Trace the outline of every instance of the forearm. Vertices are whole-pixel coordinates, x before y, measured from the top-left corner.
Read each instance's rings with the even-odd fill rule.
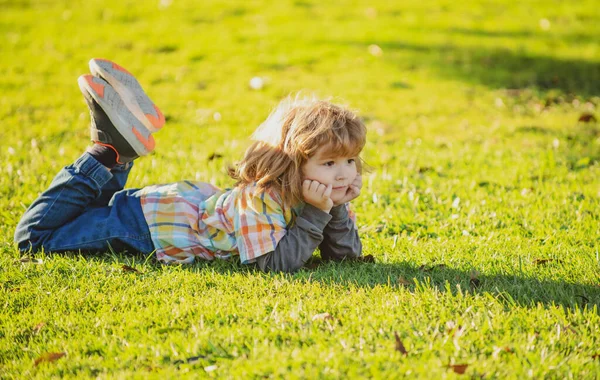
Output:
[[[331,212],[332,218],[323,231],[323,240],[319,246],[322,258],[326,259],[341,260],[345,258],[355,258],[362,255],[362,245],[354,222],[349,216],[345,204],[332,208]]]
[[[320,210],[308,204],[306,204],[302,212],[297,218],[293,226],[289,229],[284,237],[279,241],[275,250],[257,258],[256,261],[262,271],[293,272],[301,268],[312,256],[315,250],[323,240],[323,230],[327,224],[331,219],[331,215]]]

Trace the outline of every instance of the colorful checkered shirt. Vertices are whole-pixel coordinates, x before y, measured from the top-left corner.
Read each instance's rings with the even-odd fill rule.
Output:
[[[295,219],[293,210],[289,207],[285,207],[279,194],[272,190],[258,192],[255,184],[223,190],[206,183],[184,181],[168,184],[152,186],[141,189],[141,203],[144,215],[148,225],[158,260],[169,263],[192,263],[196,257],[211,260],[217,257],[226,258],[233,254],[239,254],[242,263],[253,263],[257,257],[273,251]]]

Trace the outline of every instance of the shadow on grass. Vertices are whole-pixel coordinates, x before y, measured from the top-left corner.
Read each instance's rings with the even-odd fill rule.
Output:
[[[476,274],[472,272],[449,267],[442,263],[418,267],[411,262],[385,263],[358,261],[323,261],[317,257],[313,257],[306,267],[293,274],[285,274],[291,281],[318,281],[324,284],[372,288],[376,286],[387,286],[398,289],[403,288],[413,292],[426,288],[435,289],[442,293],[450,292],[455,295],[459,292],[474,294],[489,294],[507,307],[516,306],[535,307],[538,303],[547,306],[557,305],[569,309],[584,308],[600,310],[600,278],[595,285],[573,283],[564,281],[540,279],[519,273],[485,274]],[[168,270],[172,267],[158,263],[153,257],[139,254],[120,254],[62,253],[60,255],[82,257],[87,260],[102,262],[110,265],[116,262],[128,266],[134,263],[136,268],[145,273],[157,270]],[[236,259],[227,261],[223,260],[205,261],[197,260],[193,265],[183,265],[175,268],[187,271],[192,275],[207,270],[223,275],[240,272],[253,276],[280,276],[280,274],[263,274],[255,265],[242,265]],[[539,265],[540,270],[563,263],[550,261]],[[131,271],[127,266],[124,272]]]
[[[360,47],[364,52],[371,43],[379,45],[386,53],[383,58],[396,65],[402,70],[412,70],[423,67],[438,73],[442,76],[499,89],[509,88],[514,89],[532,88],[541,91],[557,90],[565,93],[588,97],[600,95],[600,62],[589,61],[582,59],[561,59],[545,55],[536,55],[504,48],[492,49],[484,47],[460,47],[450,43],[446,45],[420,45],[408,42],[396,41],[385,42],[373,41],[367,43],[348,41],[323,41],[327,43],[344,44]]]
[[[380,263],[343,262],[339,263],[325,263],[316,270],[309,273],[301,272],[297,275],[314,281],[371,287],[379,285],[386,285],[396,288],[404,288],[414,291],[421,287],[436,289],[441,292],[480,294],[488,293],[507,306],[512,306],[516,305],[532,307],[539,303],[546,305],[559,305],[567,308],[600,307],[600,284],[594,286],[563,281],[545,280],[529,276],[523,273],[481,274],[449,267],[442,263],[426,266],[416,266],[412,263],[406,262],[392,264]],[[560,264],[551,262],[543,265],[551,266]]]

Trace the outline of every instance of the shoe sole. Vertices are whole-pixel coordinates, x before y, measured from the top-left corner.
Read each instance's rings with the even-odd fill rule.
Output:
[[[119,94],[105,81],[101,78],[95,77],[91,75],[83,75],[78,78],[78,82],[80,89],[84,95],[89,94],[98,104],[106,114],[116,129],[139,156],[143,156],[148,154],[155,148],[155,141],[149,130],[132,113],[124,103]]]
[[[144,125],[152,134],[161,129],[165,123],[165,117],[158,107],[154,104],[145,92],[135,77],[128,71],[119,65],[111,61],[103,59],[91,59],[89,63],[90,70],[93,75],[103,79],[119,94],[128,108]]]

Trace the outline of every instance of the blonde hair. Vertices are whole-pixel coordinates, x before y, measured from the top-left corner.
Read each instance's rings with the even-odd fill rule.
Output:
[[[302,193],[303,172],[302,167],[309,157],[313,156],[320,147],[327,146],[327,153],[336,156],[358,157],[366,142],[366,128],[363,122],[349,109],[333,104],[328,101],[296,96],[284,99],[257,129],[251,138],[256,141],[247,149],[243,158],[234,168],[229,168],[229,175],[237,181],[237,185],[247,185],[255,182],[260,190],[275,189],[280,193],[284,203],[289,206],[303,200]],[[361,159],[356,160],[358,174],[362,172],[363,167]]]

